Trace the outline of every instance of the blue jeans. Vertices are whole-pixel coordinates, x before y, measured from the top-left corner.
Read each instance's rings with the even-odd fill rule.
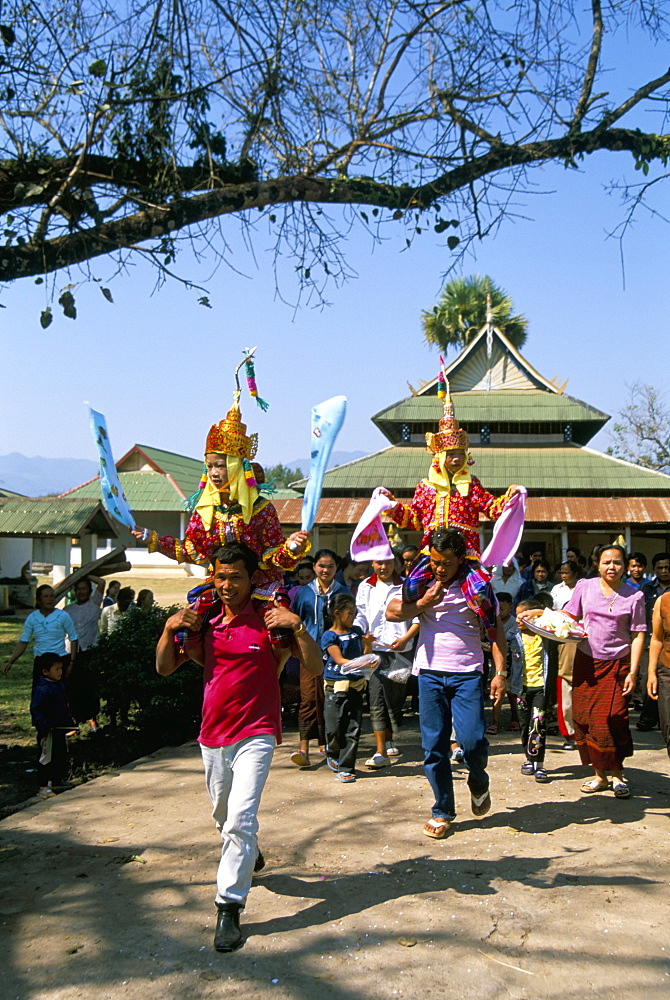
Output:
[[[456,814],[452,774],[450,761],[452,720],[468,771],[468,785],[473,796],[479,797],[488,789],[489,779],[486,769],[488,758],[488,741],[485,735],[486,726],[483,691],[483,676],[480,672],[460,673],[448,673],[422,670],[418,677],[419,688],[420,725],[424,755],[424,771],[435,796],[432,817],[454,819]]]

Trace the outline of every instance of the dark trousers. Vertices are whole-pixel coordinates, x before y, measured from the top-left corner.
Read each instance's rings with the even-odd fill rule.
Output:
[[[658,703],[657,701],[661,732],[665,742],[668,754],[670,757],[670,669],[659,662],[657,669],[658,691]]]
[[[97,678],[89,665],[93,655],[93,649],[78,651],[68,682],[68,702],[73,717],[78,723],[96,717],[100,707]]]
[[[327,754],[339,764],[340,772],[354,772],[360,736],[363,711],[363,691],[358,691],[350,687],[348,691],[335,693],[333,689],[327,686],[325,693],[324,713],[326,730]]]
[[[300,740],[306,740],[317,739],[320,747],[325,743],[324,708],[324,694],[323,679],[321,675],[317,676],[311,675],[304,667],[300,665],[300,703],[298,719]]]
[[[546,744],[546,725],[545,721],[546,707],[546,696],[544,687],[523,688],[523,694],[517,697],[518,712],[521,729],[521,741],[524,748],[527,760],[539,765],[544,763]]]
[[[391,730],[394,734],[401,728],[403,719],[402,711],[406,695],[406,683],[398,683],[385,676],[383,672],[384,667],[389,665],[395,658],[391,655],[380,652],[380,667],[372,673],[368,685],[371,723],[373,731],[380,731]]]
[[[68,770],[67,763],[67,750],[65,729],[54,729],[52,733],[52,744],[51,761],[47,764],[38,763],[38,773],[41,786],[45,786],[50,782],[55,786],[67,779]],[[38,736],[38,758],[42,753],[42,741]]]

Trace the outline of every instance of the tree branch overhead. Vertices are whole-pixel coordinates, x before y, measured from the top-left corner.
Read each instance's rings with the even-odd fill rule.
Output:
[[[15,0],[2,6],[0,69],[0,212],[4,213],[6,245],[0,248],[0,282],[41,275],[140,248],[152,250],[178,238],[215,240],[215,222],[260,210],[271,218],[274,205],[295,214],[294,224],[282,227],[276,252],[297,257],[303,275],[318,263],[328,272],[330,240],[314,241],[298,205],[372,207],[378,220],[400,221],[408,213],[434,211],[437,232],[452,225],[449,247],[462,246],[506,209],[490,192],[494,177],[523,190],[525,172],[534,165],[558,161],[569,165],[599,150],[625,153],[638,169],[669,158],[670,136],[649,131],[650,110],[662,121],[667,108],[670,71],[639,80],[640,66],[629,67],[633,85],[617,94],[607,72],[607,41],[646,5],[624,0],[613,8],[592,0],[590,13],[566,0],[519,0],[512,14],[507,3],[452,0],[417,5],[409,0],[385,0],[346,7],[328,0],[184,0],[177,5],[129,0],[102,7],[97,0]],[[635,30],[652,34],[670,25],[670,4],[659,0]]]

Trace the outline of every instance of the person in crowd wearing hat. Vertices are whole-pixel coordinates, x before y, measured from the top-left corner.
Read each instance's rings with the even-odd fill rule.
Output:
[[[255,578],[254,599],[271,607],[278,589],[282,587],[284,572],[293,570],[309,547],[308,532],[298,531],[285,539],[274,505],[262,493],[262,467],[252,463],[258,445],[257,434],[247,435],[246,425],[241,422],[239,379],[232,406],[225,418],[211,427],[206,439],[204,460],[205,470],[197,491],[190,499],[192,512],[183,540],[168,536],[159,537],[155,531],[138,527],[132,532],[138,540],[147,540],[150,553],[157,551],[180,562],[209,563],[212,554],[222,545],[235,540],[246,545],[259,556],[260,566]]]

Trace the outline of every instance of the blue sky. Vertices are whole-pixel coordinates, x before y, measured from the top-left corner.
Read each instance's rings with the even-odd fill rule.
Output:
[[[359,229],[348,242],[347,257],[358,277],[339,289],[329,288],[330,307],[293,309],[277,297],[268,241],[261,232],[252,257],[244,247],[235,218],[222,221],[231,243],[230,262],[237,272],[223,264],[209,281],[212,261],[197,262],[184,254],[177,262],[180,274],[208,285],[212,310],[197,305],[198,293],[172,282],[153,293],[154,273],[140,261],[125,275],[109,281],[110,261],[93,261],[92,272],[112,288],[114,304],[104,301],[97,284],[79,284],[75,291],[79,315],[74,323],[59,313],[45,332],[38,324],[46,289],[30,280],[16,283],[2,292],[3,390],[0,396],[0,454],[14,451],[50,457],[95,458],[83,400],[106,414],[115,455],[119,456],[136,441],[194,456],[200,455],[208,426],[225,415],[232,398],[232,371],[244,348],[256,344],[259,392],[272,404],[265,415],[243,396],[243,416],[260,437],[259,459],[267,465],[308,455],[309,408],[322,399],[341,392],[349,398],[348,416],[337,449],[372,451],[386,444],[369,417],[408,394],[407,383],[432,378],[437,372],[437,352],[423,343],[419,314],[436,301],[452,258],[444,238],[427,229],[407,251],[403,226],[389,226],[390,239],[378,247]],[[661,219],[641,213],[625,241],[625,288],[618,241],[608,238],[625,213],[616,197],[605,195],[602,186],[625,175],[637,181],[629,154],[598,154],[589,158],[579,172],[552,165],[532,172],[538,195],[525,198],[494,238],[474,247],[461,273],[487,273],[510,293],[531,324],[524,357],[547,378],[568,379],[567,392],[613,415],[627,400],[627,385],[639,380],[663,388],[668,381],[667,316],[670,227]],[[669,189],[657,185],[655,208],[670,220]],[[296,297],[291,262],[285,264],[284,295]],[[604,449],[609,440],[605,429],[594,443]],[[69,279],[58,275],[59,289]]]

